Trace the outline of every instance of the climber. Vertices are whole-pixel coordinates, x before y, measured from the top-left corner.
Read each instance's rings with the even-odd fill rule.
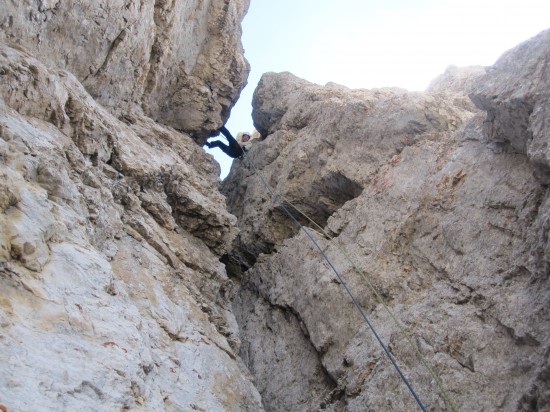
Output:
[[[249,150],[252,144],[250,134],[245,132],[245,133],[242,134],[241,138],[241,142],[240,144],[243,149],[245,152]]]
[[[225,127],[226,126],[222,126],[219,130],[226,138],[229,144],[229,146],[218,140],[211,142],[206,141],[205,143],[207,147],[211,148],[218,147],[225,153],[229,156],[233,158],[241,157],[248,148],[247,144],[250,139],[250,135],[247,133],[243,133],[242,137],[243,145],[239,144],[237,141]]]

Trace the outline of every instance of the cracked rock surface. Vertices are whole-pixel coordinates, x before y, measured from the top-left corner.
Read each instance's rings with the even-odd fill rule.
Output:
[[[246,82],[249,66],[244,58],[240,37],[240,21],[248,8],[249,0],[228,1],[224,0],[191,1],[177,0],[131,0],[97,1],[22,0],[5,2],[0,11],[0,42],[30,51],[42,63],[72,72],[99,104],[122,113],[138,108],[155,121],[192,134],[199,141],[210,131],[217,129],[227,117],[230,109]]]
[[[235,217],[226,211],[224,198],[218,191],[219,166],[197,144],[206,129],[221,124],[244,83],[247,69],[240,44],[240,21],[249,3],[219,1],[193,2],[177,1],[88,2],[34,1],[5,2],[0,10],[0,404],[10,411],[25,410],[122,410],[165,411],[262,410],[261,398],[239,356],[238,327],[229,303],[236,290],[219,260],[236,236]]]
[[[550,403],[549,384],[550,215],[548,153],[549,30],[509,51],[493,67],[450,68],[423,93],[413,93],[400,89],[351,90],[336,84],[317,86],[287,73],[266,73],[254,95],[254,122],[264,138],[254,142],[246,158],[237,161],[219,193],[219,166],[198,145],[225,121],[246,80],[248,69],[240,41],[240,25],[249,0],[131,0],[95,1],[24,0],[3,2],[0,14],[0,404],[9,410],[277,411],[326,410],[338,411],[415,410],[417,406],[345,293],[341,283],[306,236],[285,214],[285,208],[298,207],[317,223],[293,211],[333,263],[429,410],[458,410],[515,411],[547,410]],[[447,394],[420,361],[418,353],[441,380]]]
[[[451,68],[421,94],[397,89],[353,90],[334,84],[314,85],[287,73],[265,73],[254,95],[254,122],[264,139],[254,144],[246,159],[236,162],[223,187],[230,211],[238,217],[239,233],[225,259],[239,287],[233,306],[241,331],[241,355],[254,376],[267,410],[414,410],[418,407],[347,295],[340,282],[308,238],[283,211],[288,207],[314,238],[338,270],[428,410],[483,410],[492,411],[547,410],[549,405],[550,301],[550,250],[548,239],[550,204],[546,149],[549,137],[545,121],[548,108],[550,31],[546,31],[506,53],[492,68]],[[418,352],[442,381],[441,387],[423,364]],[[294,210],[292,204],[312,217],[317,226]]]

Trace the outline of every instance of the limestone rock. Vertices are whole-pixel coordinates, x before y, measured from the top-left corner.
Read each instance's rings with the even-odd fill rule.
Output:
[[[0,327],[0,403],[10,410],[262,410],[261,399],[238,355],[240,343],[238,329],[230,304],[235,288],[219,260],[236,236],[235,217],[226,211],[224,198],[218,191],[219,168],[189,135],[155,122],[138,109],[108,110],[89,94],[96,80],[88,80],[86,87],[67,69],[75,69],[76,58],[60,66],[47,65],[22,48],[12,48],[0,42]],[[62,2],[12,2],[2,10],[3,17],[11,8],[40,7],[43,19],[34,21],[38,27],[20,21],[30,14],[21,12],[12,22],[10,39],[20,33],[17,28],[47,34],[49,22],[55,21],[57,29],[76,27],[76,21],[68,20],[69,6]],[[53,48],[74,54],[76,46],[43,39],[40,57],[53,65]],[[106,82],[105,95],[95,94],[101,102],[108,95],[118,100],[118,72],[108,64],[101,76],[112,74],[113,83]],[[219,106],[215,114],[203,113],[214,124],[223,113]],[[82,12],[83,4],[77,3],[71,13]],[[92,56],[82,49],[82,63]],[[90,35],[89,42],[102,41]]]
[[[82,1],[71,2],[22,0],[15,2],[5,2],[0,11],[0,42],[30,51],[37,59],[51,66],[71,72],[100,104],[118,113],[126,113],[131,109],[141,108],[146,115],[164,124],[192,133],[197,139],[204,138],[209,131],[216,129],[225,121],[233,104],[246,82],[249,66],[243,55],[240,22],[248,7],[249,0],[226,1],[222,0],[194,1],[177,0],[167,1]]]
[[[356,197],[369,185],[375,185],[381,190],[386,181],[375,176],[391,161],[397,162],[403,149],[425,139],[434,140],[447,139],[464,121],[472,116],[476,109],[467,96],[458,94],[443,95],[439,93],[412,93],[402,89],[352,90],[336,86],[323,87],[306,82],[289,73],[268,73],[263,76],[254,95],[254,122],[259,132],[266,137],[262,143],[254,146],[245,160],[235,162],[242,167],[236,167],[224,182],[223,191],[228,197],[229,208],[240,220],[241,231],[237,241],[239,259],[248,267],[260,253],[268,253],[284,239],[297,232],[296,228],[287,226],[283,207],[286,202],[294,204],[324,226],[328,218],[346,202]],[[265,189],[261,176],[277,193],[277,199]]]
[[[473,102],[488,113],[484,128],[484,132],[488,138],[497,143],[508,145],[511,149],[528,155],[529,159],[547,171],[550,166],[550,152],[549,143],[550,127],[547,120],[550,115],[550,80],[548,56],[550,55],[550,28],[504,54],[487,72],[471,95]]]
[[[484,125],[490,122],[512,141],[535,144],[536,136],[547,139],[541,120],[547,105],[546,69],[550,42],[546,32],[504,55],[485,75],[478,70],[450,70],[422,94],[397,89],[351,90],[334,85],[316,86],[287,73],[264,75],[254,95],[254,121],[262,136],[243,161],[237,161],[223,185],[230,211],[238,217],[241,231],[227,260],[240,289],[232,304],[241,328],[241,354],[253,373],[267,409],[388,410],[415,410],[417,405],[344,290],[343,285],[305,233],[283,212],[286,207],[299,220],[338,270],[428,410],[506,410],[544,410],[550,402],[548,387],[550,252],[547,236],[550,207],[548,184],[537,172],[541,164],[533,149],[511,151],[496,144]],[[519,117],[511,115],[513,106],[532,107]],[[423,365],[417,351],[441,380],[442,386]],[[488,112],[480,112],[466,95],[473,90],[474,102]],[[301,390],[283,385],[281,374]],[[301,215],[292,205],[311,216],[318,226]],[[526,131],[533,131],[533,142],[526,138]]]
[[[40,1],[9,1],[0,8],[0,344],[0,404],[11,410],[318,410],[415,410],[416,404],[343,289],[345,282],[429,410],[505,410],[544,410],[550,402],[548,386],[550,256],[547,128],[549,32],[545,32],[507,53],[492,68],[450,68],[422,94],[399,89],[352,90],[334,83],[317,87],[288,73],[266,73],[254,95],[254,120],[261,137],[242,160],[237,160],[223,188],[229,210],[219,189],[217,164],[196,145],[223,122],[246,80],[248,68],[240,42],[240,24],[249,0]],[[339,278],[322,259],[309,235],[339,271]],[[286,214],[287,209],[309,229],[305,233]]]
[[[439,76],[431,82],[427,90],[429,93],[441,93],[470,94],[478,78],[485,74],[485,67],[481,66],[460,67],[454,66],[449,66],[442,75]]]

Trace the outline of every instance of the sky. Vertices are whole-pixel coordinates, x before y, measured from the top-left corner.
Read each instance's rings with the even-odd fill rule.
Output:
[[[531,0],[306,0],[252,0],[242,24],[245,55],[251,66],[248,82],[232,112],[226,125],[235,137],[239,131],[253,131],[252,110],[252,94],[263,73],[288,71],[306,80],[323,85],[331,81],[352,88],[402,87],[411,91],[422,91],[449,66],[491,65],[506,51],[550,27],[550,1]],[[206,149],[221,164],[221,180],[228,174],[233,161],[218,149]]]

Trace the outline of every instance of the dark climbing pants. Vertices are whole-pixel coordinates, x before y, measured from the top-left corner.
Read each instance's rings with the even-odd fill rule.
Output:
[[[219,148],[230,157],[235,158],[239,157],[243,155],[243,150],[237,141],[230,133],[225,127],[221,127],[220,132],[225,136],[228,141],[229,145],[227,145],[223,142],[219,141],[208,142],[208,147],[211,148],[217,147]]]

